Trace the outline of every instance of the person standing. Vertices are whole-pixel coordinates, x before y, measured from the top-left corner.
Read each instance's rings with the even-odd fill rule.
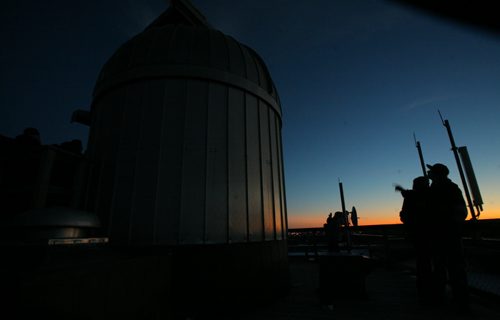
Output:
[[[336,217],[332,217],[332,213],[330,213],[327,219],[327,223],[323,225],[325,230],[325,235],[327,239],[328,247],[328,251],[331,252],[338,252],[339,250],[339,233],[340,231],[338,218]]]
[[[430,215],[430,219],[429,223],[433,246],[434,282],[436,297],[439,301],[443,301],[445,297],[447,280],[448,280],[452,290],[452,298],[454,303],[462,309],[467,308],[468,304],[468,288],[465,259],[463,250],[462,239],[462,230],[464,222],[467,216],[467,208],[461,191],[458,186],[448,178],[449,170],[444,164],[437,163],[433,165],[427,165],[428,169],[428,176],[433,181],[429,189],[428,206]]]
[[[417,290],[420,303],[425,304],[432,303],[432,281],[431,242],[426,231],[428,228],[428,216],[427,212],[428,208],[429,182],[428,178],[421,176],[414,179],[412,189],[406,190],[400,186],[396,186],[396,191],[400,191],[404,199],[402,209],[400,213],[400,221],[404,224],[409,240],[413,243],[416,261],[416,278]]]

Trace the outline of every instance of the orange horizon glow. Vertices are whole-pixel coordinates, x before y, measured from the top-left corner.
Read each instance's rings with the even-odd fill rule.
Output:
[[[288,228],[292,229],[295,228],[314,228],[323,227],[324,223],[326,223],[326,219],[327,215],[319,217],[315,216],[310,217],[300,216],[289,217],[288,222]],[[374,218],[365,217],[367,218],[362,218],[358,220],[359,225],[367,225],[390,224],[397,224],[401,223],[398,217],[379,218],[373,217]]]
[[[288,217],[288,229],[301,228],[318,228],[322,227],[326,221],[328,214],[318,213],[314,213],[310,214],[305,214],[293,215]],[[360,226],[373,225],[396,224],[401,224],[398,214],[391,215],[376,212],[369,215],[362,215],[358,221]],[[479,219],[500,219],[500,209],[494,209],[490,210],[486,210],[481,212]],[[470,219],[470,213],[469,215],[467,219]]]

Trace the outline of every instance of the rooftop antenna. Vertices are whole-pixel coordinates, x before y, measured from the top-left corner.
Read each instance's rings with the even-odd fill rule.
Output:
[[[347,246],[347,249],[350,253],[351,247],[351,238],[350,234],[349,225],[348,212],[346,211],[344,197],[343,187],[342,183],[339,177],[338,182],[339,180],[339,187],[341,200],[342,210],[342,214],[344,221],[345,226],[345,230]]]
[[[420,161],[421,167],[423,172],[423,176],[427,178],[427,173],[424,160],[422,151],[421,146],[419,141],[417,141],[415,133],[413,133],[413,135],[415,143],[416,148],[417,148]]]
[[[467,179],[468,185],[470,189],[473,200],[474,205],[477,211],[477,217],[479,217],[480,213],[483,209],[482,207],[483,203],[482,196],[481,196],[479,188],[472,165],[466,146],[461,146],[463,147],[458,147],[458,152],[460,156],[461,162]]]
[[[450,141],[451,145],[451,149],[453,152],[462,183],[467,202],[471,213],[472,219],[476,221],[477,217],[474,208],[469,191],[463,170],[458,152],[458,148],[456,146],[449,122],[448,120],[444,120],[440,111],[438,110],[439,115],[441,119],[442,123],[446,128]]]

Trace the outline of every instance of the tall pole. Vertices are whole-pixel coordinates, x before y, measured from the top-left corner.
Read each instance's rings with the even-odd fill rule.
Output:
[[[416,148],[417,148],[420,162],[423,174],[423,176],[427,178],[427,173],[424,160],[422,151],[421,147],[420,142],[416,140],[416,137],[414,132],[414,137]]]
[[[346,211],[345,206],[344,195],[342,182],[339,181],[339,187],[341,200],[342,210],[342,211],[344,215]]]
[[[342,183],[339,178],[339,186],[341,201],[343,218],[345,219],[345,231],[347,247],[347,248],[350,253],[351,247],[351,240],[349,227],[348,214],[345,208],[345,205],[343,187]]]
[[[476,216],[474,208],[469,191],[465,177],[460,160],[458,152],[451,129],[450,125],[448,120],[443,120],[441,113],[438,111],[441,118],[443,124],[446,128],[450,141],[453,153],[455,158],[462,183],[467,202],[471,213],[472,219],[476,221]]]

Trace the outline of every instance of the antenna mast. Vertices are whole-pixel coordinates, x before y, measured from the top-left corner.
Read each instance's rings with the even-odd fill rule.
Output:
[[[341,200],[342,210],[342,216],[344,220],[345,226],[345,233],[346,237],[347,249],[350,253],[351,249],[351,238],[350,234],[349,223],[348,212],[346,211],[344,197],[343,187],[342,183],[339,178],[339,188]]]
[[[424,160],[422,151],[421,146],[419,141],[417,141],[415,133],[413,134],[416,147],[418,151],[421,167],[423,172],[423,176],[427,178],[427,173]]]
[[[453,153],[455,158],[460,176],[464,190],[466,198],[471,214],[473,220],[476,220],[477,218],[471,198],[465,177],[458,152],[458,148],[456,146],[449,122],[448,120],[444,120],[439,110],[438,111],[439,115],[441,119],[442,123],[446,128],[450,141]]]

